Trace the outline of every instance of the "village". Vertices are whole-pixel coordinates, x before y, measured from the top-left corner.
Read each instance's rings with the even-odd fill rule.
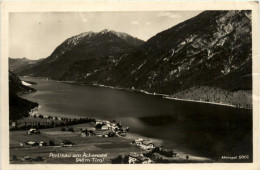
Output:
[[[103,163],[122,163],[133,164],[140,163],[145,164],[165,162],[192,162],[197,160],[190,159],[188,155],[179,154],[169,149],[167,149],[163,146],[156,146],[153,142],[148,139],[139,138],[134,140],[131,140],[126,137],[131,128],[123,126],[120,122],[104,120],[98,120],[90,118],[83,118],[73,119],[47,116],[32,114],[34,112],[31,112],[30,116],[10,123],[10,157],[11,163],[41,162],[43,163],[62,162],[72,158],[57,159],[53,159],[48,156],[48,152],[78,153],[80,151],[84,150],[89,150],[93,152],[102,153],[105,151],[109,155]]]

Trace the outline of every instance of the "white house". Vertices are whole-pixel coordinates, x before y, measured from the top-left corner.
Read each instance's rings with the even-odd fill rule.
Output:
[[[111,127],[107,124],[105,125],[104,125],[100,128],[103,130],[109,130],[110,128]]]

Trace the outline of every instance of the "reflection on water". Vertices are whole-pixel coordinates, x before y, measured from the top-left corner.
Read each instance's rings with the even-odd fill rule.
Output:
[[[112,120],[115,119],[130,127],[131,132],[138,133],[145,136],[153,138],[163,139],[166,146],[174,148],[180,148],[196,155],[208,157],[215,159],[219,159],[223,156],[234,156],[243,154],[252,155],[252,110],[238,109],[229,107],[199,103],[186,102],[163,99],[159,96],[151,96],[138,93],[112,89],[74,84],[69,84],[53,81],[48,81],[37,79],[29,79],[27,80],[36,82],[39,84],[31,86],[39,91],[35,93],[24,95],[23,97],[36,102],[40,103],[39,113],[46,115],[81,117],[89,117]]]

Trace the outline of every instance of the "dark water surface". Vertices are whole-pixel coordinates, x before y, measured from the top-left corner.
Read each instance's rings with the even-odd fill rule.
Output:
[[[164,99],[160,96],[153,96],[139,93],[113,89],[108,88],[65,83],[31,78],[21,79],[31,81],[38,83],[31,86],[39,91],[25,95],[22,97],[40,103],[39,113],[46,115],[50,115],[68,117],[87,117],[120,121],[125,125],[130,127],[130,131],[136,133],[153,138],[162,139],[166,147],[179,148],[194,155],[208,157],[220,161],[222,156],[230,156],[249,155],[251,159],[239,161],[252,161],[252,110],[240,109],[230,107],[208,104],[170,100]]]

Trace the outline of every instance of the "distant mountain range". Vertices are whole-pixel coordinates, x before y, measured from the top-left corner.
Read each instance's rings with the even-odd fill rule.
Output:
[[[18,72],[27,67],[37,63],[38,62],[44,59],[35,60],[31,60],[24,57],[25,58],[11,58],[7,59],[9,60],[9,70],[13,71],[14,72]]]
[[[106,29],[98,33],[92,32],[86,32],[72,37],[66,40],[54,50],[54,51],[50,56],[38,63],[33,65],[32,67],[26,68],[19,72],[19,75],[25,75],[41,77],[48,77],[54,79],[58,79],[66,72],[70,65],[77,61],[80,61],[94,58],[98,58],[108,56],[114,56],[131,50],[143,44],[144,42],[125,33],[116,32],[111,30]]]
[[[114,31],[106,30],[97,33],[89,32],[78,35],[68,39],[55,49],[55,51],[47,58],[29,68],[24,69],[17,74],[22,75],[44,77],[60,80],[82,82],[90,84],[102,84],[117,87],[136,89],[171,95],[189,88],[204,86],[220,88],[231,91],[252,89],[252,30],[251,11],[236,11],[206,11],[171,28],[157,34],[145,42],[124,33],[118,33]]]

